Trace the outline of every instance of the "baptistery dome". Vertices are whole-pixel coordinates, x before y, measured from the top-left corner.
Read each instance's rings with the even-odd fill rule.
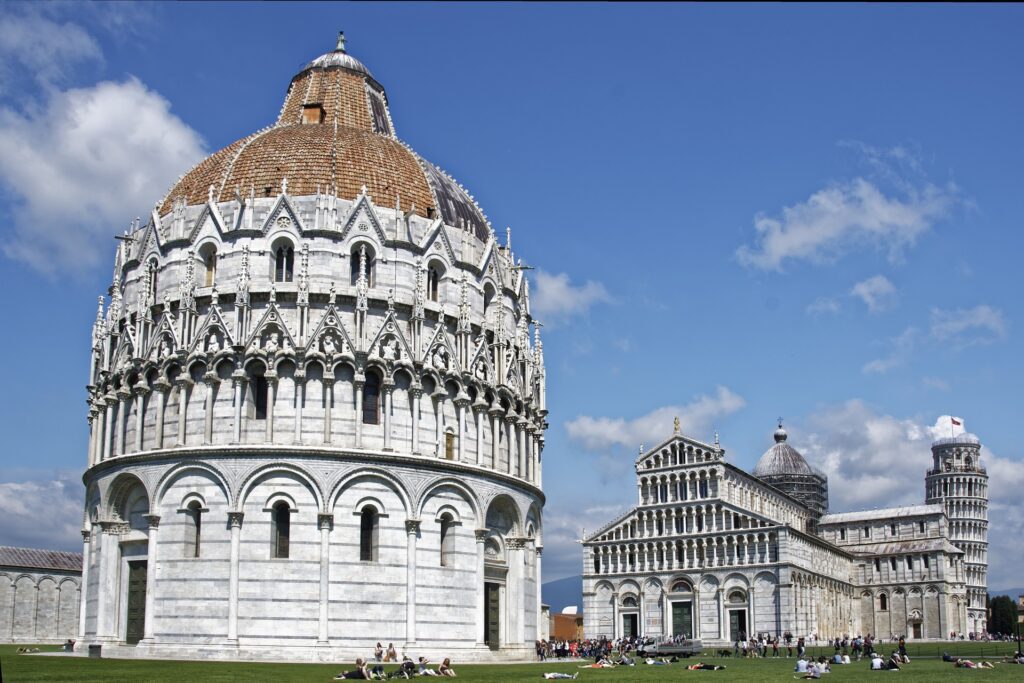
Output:
[[[530,313],[529,286],[507,238],[501,245],[470,193],[395,137],[384,89],[340,42],[335,50],[310,61],[291,81],[276,123],[211,155],[180,178],[148,217],[118,241],[109,303],[101,296],[92,336],[82,613],[79,646],[97,643],[143,655],[233,658],[334,659],[368,655],[376,641],[391,642],[410,654],[476,660],[522,657],[539,637],[542,531],[541,458],[547,414],[543,347]]]

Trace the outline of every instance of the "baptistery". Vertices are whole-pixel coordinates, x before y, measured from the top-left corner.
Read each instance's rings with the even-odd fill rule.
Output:
[[[291,79],[276,123],[215,152],[181,177],[148,216],[118,238],[109,300],[101,296],[92,334],[82,602],[78,645],[100,644],[123,655],[326,660],[368,655],[378,641],[414,656],[451,656],[458,661],[521,658],[539,635],[542,538],[541,458],[547,414],[542,342],[531,314],[525,269],[512,253],[510,232],[501,244],[470,192],[397,138],[384,89],[339,37],[336,49],[309,62]]]

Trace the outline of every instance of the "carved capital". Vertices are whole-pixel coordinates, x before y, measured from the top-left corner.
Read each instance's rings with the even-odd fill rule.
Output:
[[[153,529],[158,528],[161,520],[161,516],[159,515],[149,514],[151,515],[145,515],[144,518],[148,524],[149,528]]]
[[[221,380],[216,374],[211,372],[208,372],[203,375],[203,381],[208,387],[212,387],[218,385]]]
[[[405,524],[406,530],[408,534],[416,534],[420,531],[421,520],[417,519],[406,519]]]
[[[540,558],[542,555],[543,549],[543,545],[537,545],[535,548],[535,552],[537,557]]]
[[[489,529],[474,529],[475,539],[477,543],[484,543],[489,533]]]
[[[82,529],[81,534],[84,542],[90,542],[92,533],[90,529]]]
[[[519,550],[524,548],[529,539],[521,538],[510,537],[505,539],[506,546],[510,550]]]
[[[329,531],[333,529],[334,521],[334,516],[330,513],[320,513],[318,516],[318,529],[322,530],[326,529]]]
[[[122,535],[130,531],[130,525],[126,522],[118,520],[107,520],[99,522],[99,525],[102,533],[113,535]]]
[[[228,524],[229,528],[241,528],[244,517],[244,512],[228,512]]]

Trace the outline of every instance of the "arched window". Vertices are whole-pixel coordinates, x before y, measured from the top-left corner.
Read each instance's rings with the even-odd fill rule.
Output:
[[[672,592],[692,592],[692,586],[688,583],[684,581],[676,581],[672,586]]]
[[[879,607],[880,611],[888,611],[888,604],[887,595],[883,594],[879,596]]]
[[[215,246],[211,244],[206,244],[200,251],[200,255],[202,259],[205,273],[204,280],[204,286],[209,287],[214,285],[216,277],[217,251]]]
[[[454,526],[454,519],[451,514],[446,513],[441,516],[440,523],[440,566],[446,567],[453,566],[454,560],[454,543],[455,539]]]
[[[194,500],[188,504],[186,511],[185,538],[185,549],[184,556],[187,558],[199,558],[201,545],[202,509],[198,501]]]
[[[265,420],[267,417],[268,395],[268,383],[265,376],[261,373],[252,377],[253,418],[257,420]]]
[[[275,265],[274,282],[293,282],[294,258],[294,249],[290,244],[285,243],[276,248],[275,255]]]
[[[623,607],[638,607],[637,599],[631,596],[623,599],[622,603]]]
[[[375,372],[368,372],[362,390],[362,422],[365,424],[379,424],[379,412],[380,378]]]
[[[439,288],[441,276],[440,268],[436,265],[432,264],[428,270],[427,292],[429,300],[436,302],[439,300]]]
[[[285,559],[289,557],[290,522],[290,510],[287,502],[281,501],[273,505],[272,512],[272,557]]]
[[[379,518],[377,511],[373,506],[367,505],[362,510],[360,516],[360,561],[367,562],[376,562],[378,559],[378,540]]]

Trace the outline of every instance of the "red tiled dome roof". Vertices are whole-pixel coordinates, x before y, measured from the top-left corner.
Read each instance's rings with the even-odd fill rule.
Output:
[[[292,80],[276,124],[234,143],[206,158],[182,177],[168,193],[158,211],[166,215],[180,198],[190,205],[205,203],[212,186],[214,201],[226,201],[238,194],[246,196],[252,191],[257,197],[276,196],[286,179],[289,194],[296,196],[317,194],[317,190],[351,200],[359,195],[364,184],[376,203],[391,207],[399,200],[403,211],[415,210],[421,215],[437,215],[450,225],[465,228],[486,241],[489,231],[487,220],[470,195],[451,178],[420,157],[394,136],[384,88],[374,80],[365,66],[345,53],[342,38],[337,49],[310,61]]]

